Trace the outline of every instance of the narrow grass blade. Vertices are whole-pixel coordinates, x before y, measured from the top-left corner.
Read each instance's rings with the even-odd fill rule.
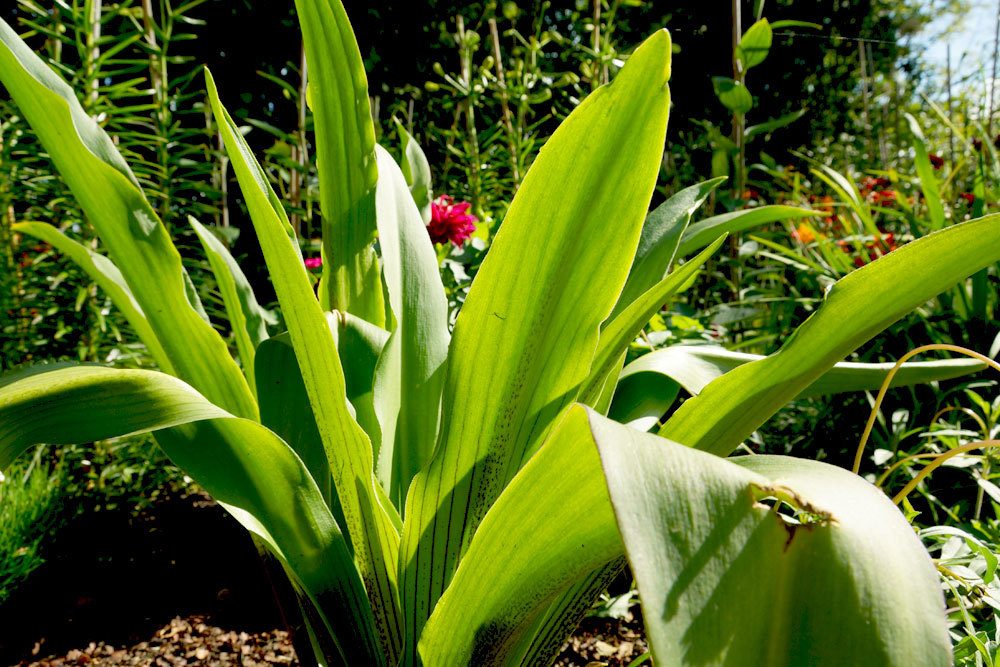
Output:
[[[919,124],[913,115],[905,114],[910,130],[915,153],[915,164],[920,183],[921,190],[924,196],[930,223],[929,230],[933,231],[945,228],[946,222],[944,209],[941,198],[940,188],[931,163],[924,136]]]

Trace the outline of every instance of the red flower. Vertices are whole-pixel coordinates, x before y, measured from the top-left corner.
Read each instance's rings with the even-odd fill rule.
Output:
[[[456,246],[461,246],[476,229],[477,218],[468,212],[471,207],[469,202],[461,202],[455,203],[453,198],[445,194],[432,202],[432,218],[427,228],[433,242],[443,244],[449,241]]]
[[[860,188],[862,195],[866,197],[877,189],[883,189],[888,187],[892,184],[889,179],[882,177],[866,177],[862,183]]]
[[[959,195],[960,199],[964,200],[966,204],[970,206],[974,203],[975,199],[975,195],[970,192],[964,192]]]
[[[944,164],[945,160],[940,156],[936,154],[931,154],[928,156],[930,162],[932,166],[935,170],[940,169]]]
[[[322,257],[316,257],[314,258],[308,258],[304,260],[304,264],[307,269],[314,270],[320,268],[322,265]]]
[[[893,190],[878,190],[871,193],[870,197],[874,204],[881,206],[892,205],[896,200],[896,192]]]
[[[897,249],[897,245],[895,242],[894,233],[890,232],[882,232],[877,240],[875,239],[864,242],[859,254],[853,258],[854,265],[859,268],[870,262],[875,260]],[[841,240],[836,243],[840,249],[847,254],[853,254],[855,251],[855,246],[847,241]]]

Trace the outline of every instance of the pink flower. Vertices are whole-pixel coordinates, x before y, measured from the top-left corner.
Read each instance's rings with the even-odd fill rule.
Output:
[[[312,270],[319,269],[322,265],[322,257],[316,257],[314,258],[308,258],[304,260],[304,264],[306,268]]]
[[[471,207],[471,203],[462,201],[456,204],[451,196],[443,195],[432,202],[432,218],[427,228],[433,242],[443,244],[449,241],[456,246],[461,246],[476,229],[477,218],[468,212]]]

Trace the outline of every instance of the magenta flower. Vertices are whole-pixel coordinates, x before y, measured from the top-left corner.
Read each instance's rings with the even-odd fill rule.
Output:
[[[322,265],[322,257],[316,257],[314,258],[308,258],[304,260],[304,264],[307,269],[314,270],[320,268]]]
[[[433,242],[443,244],[449,241],[456,246],[461,246],[476,229],[477,218],[468,212],[472,204],[463,201],[456,204],[451,196],[443,195],[432,202],[432,218],[427,228]]]

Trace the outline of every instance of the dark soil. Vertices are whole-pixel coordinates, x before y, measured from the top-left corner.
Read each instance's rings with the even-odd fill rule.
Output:
[[[115,667],[129,665],[168,667],[192,665],[299,665],[277,598],[288,601],[286,585],[260,557],[246,532],[208,497],[174,495],[135,516],[127,511],[85,512],[58,533],[47,554],[48,560],[16,595],[0,607],[0,665],[68,666],[83,665]],[[627,665],[646,651],[640,623],[588,618],[563,648],[557,665],[567,667],[597,664]]]

